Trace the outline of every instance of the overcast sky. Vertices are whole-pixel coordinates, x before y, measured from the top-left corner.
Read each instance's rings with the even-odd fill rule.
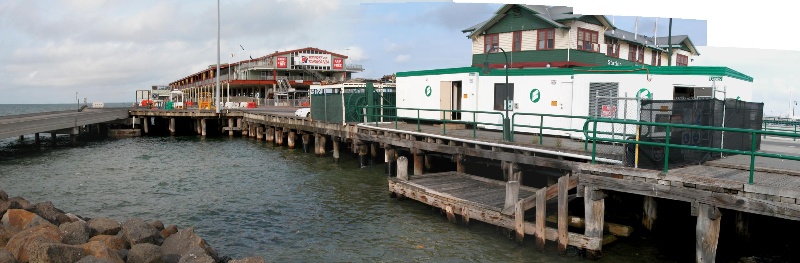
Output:
[[[504,3],[518,3],[573,6],[579,14],[606,14],[621,29],[635,31],[635,16],[639,15],[638,32],[653,36],[654,17],[658,17],[658,35],[666,36],[669,17],[673,17],[673,35],[688,34],[701,53],[693,65],[727,66],[756,78],[755,101],[766,102],[765,113],[786,114],[789,92],[793,89],[795,100],[800,100],[800,74],[795,73],[800,53],[788,45],[796,36],[783,32],[780,27],[763,25],[752,21],[765,20],[777,25],[790,23],[789,8],[782,9],[769,8],[776,5],[726,5],[724,11],[717,4],[700,1],[676,0],[667,5],[644,4],[640,1],[621,0],[610,6],[601,1],[480,1],[432,1],[420,2],[368,0],[313,1],[295,0],[221,0],[221,63],[229,62],[231,53],[235,53],[234,61],[275,52],[306,47],[314,47],[351,56],[349,64],[362,64],[366,70],[354,77],[375,78],[401,71],[465,66],[470,64],[471,43],[461,31],[490,17]],[[2,0],[0,4],[0,81],[0,104],[19,103],[74,103],[76,91],[81,100],[111,102],[133,102],[135,90],[168,83],[217,63],[217,1],[161,0],[124,1],[120,0]],[[743,30],[759,30],[758,38],[741,38]],[[748,19],[735,14],[746,14]]]

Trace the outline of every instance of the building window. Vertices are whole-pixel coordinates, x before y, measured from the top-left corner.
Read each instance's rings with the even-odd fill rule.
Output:
[[[688,56],[679,54],[677,54],[676,66],[688,66]]]
[[[629,53],[628,60],[633,61],[639,63],[643,63],[644,52],[644,48],[645,47],[631,44],[629,46]]]
[[[657,66],[661,66],[661,51],[656,50],[652,50],[651,53],[652,58],[651,59],[651,65]]]
[[[505,83],[495,83],[494,90],[494,110],[500,111],[505,110],[506,90]],[[514,92],[514,83],[508,83],[508,99],[513,101],[514,97],[513,98]]]
[[[541,29],[537,30],[537,49],[539,50],[554,49],[554,47],[555,29]]]
[[[514,32],[513,33],[513,38],[512,51],[521,51],[522,32],[520,31],[516,31]]]
[[[577,49],[581,50],[594,51],[599,51],[598,38],[598,32],[581,28],[578,28]]]
[[[619,43],[617,39],[605,37],[605,42],[607,46],[607,56],[617,58],[619,58],[619,50],[620,48]]]
[[[489,35],[485,35],[484,44],[485,42],[485,48],[484,53],[488,53],[492,50],[499,47],[499,35],[497,34],[487,34]]]

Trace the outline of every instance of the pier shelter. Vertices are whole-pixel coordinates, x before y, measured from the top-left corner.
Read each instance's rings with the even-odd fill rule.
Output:
[[[220,64],[221,105],[245,105],[249,103],[259,106],[264,105],[297,107],[307,105],[309,87],[314,84],[341,83],[351,79],[353,74],[364,70],[361,65],[348,63],[348,56],[312,47],[283,51],[245,60]],[[210,65],[208,68],[171,82],[169,86],[186,94],[186,100],[196,102],[202,93],[209,92],[215,97],[216,88],[216,65]]]

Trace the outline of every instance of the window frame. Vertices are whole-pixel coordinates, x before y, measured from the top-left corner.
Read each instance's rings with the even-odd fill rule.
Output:
[[[676,55],[676,66],[688,66],[688,64],[689,60],[687,55],[677,54]]]
[[[551,50],[555,49],[555,28],[550,28],[546,29],[538,29],[537,32],[537,37],[536,50]],[[542,47],[542,43],[544,43],[544,47]],[[542,36],[543,35],[546,37],[542,38]]]
[[[517,51],[521,51],[522,39],[522,31],[515,31],[513,32],[512,33],[512,52]]]
[[[578,50],[597,52],[600,52],[599,48],[599,32],[597,31],[578,27],[578,32],[576,40],[576,46]],[[590,43],[589,48],[586,47],[586,43]],[[588,41],[585,39],[588,35]],[[595,47],[596,44],[598,47],[596,50]]]
[[[606,55],[610,57],[619,58],[620,54],[620,44],[618,39],[606,37],[605,42],[607,46],[606,53]]]
[[[495,49],[495,47],[499,47],[499,34],[495,33],[496,34],[485,34],[484,37],[484,53],[491,53],[488,51]],[[489,48],[490,44],[493,45],[491,49]],[[498,51],[493,51],[496,52]]]

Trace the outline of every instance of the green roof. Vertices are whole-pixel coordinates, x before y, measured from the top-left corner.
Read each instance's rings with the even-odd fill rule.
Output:
[[[747,75],[727,67],[699,66],[647,66],[643,67],[633,66],[604,66],[600,67],[551,68],[534,68],[518,69],[512,68],[508,70],[508,76],[530,76],[553,75],[597,74],[640,74],[667,75],[687,75],[718,76],[729,77],[746,81],[753,82],[753,78]],[[461,67],[457,68],[452,68],[436,69],[415,71],[397,72],[395,77],[403,77],[468,73],[477,73],[481,76],[505,76],[505,69],[494,69],[488,74],[483,73],[481,67]]]

